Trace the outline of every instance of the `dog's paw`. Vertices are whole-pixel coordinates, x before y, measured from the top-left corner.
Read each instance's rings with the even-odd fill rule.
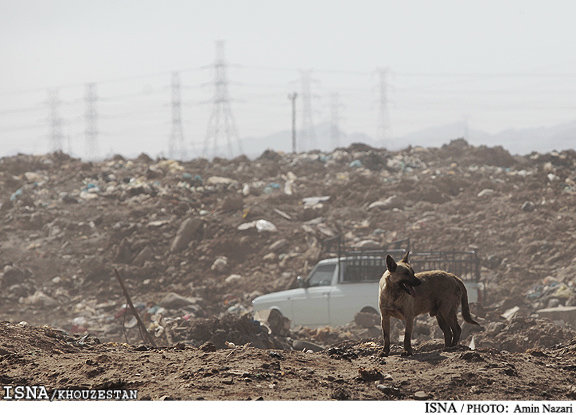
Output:
[[[381,351],[378,355],[378,357],[388,357],[389,355],[389,351]]]
[[[410,350],[411,351],[405,351],[401,353],[401,356],[404,357],[412,356],[413,354],[414,353]]]

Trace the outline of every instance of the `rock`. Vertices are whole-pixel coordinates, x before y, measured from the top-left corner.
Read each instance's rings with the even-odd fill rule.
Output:
[[[359,368],[359,374],[362,380],[365,381],[372,381],[383,380],[383,376],[381,372],[379,370],[375,368],[371,369],[367,369],[363,367]]]
[[[329,201],[331,197],[329,196],[319,196],[317,197],[311,197],[303,198],[302,201],[304,205],[305,209],[307,206],[308,208],[317,206],[322,205],[323,202],[325,202]]]
[[[373,202],[368,206],[368,210],[378,209],[381,210],[391,210],[395,208],[403,209],[404,205],[404,201],[399,197],[394,194],[386,199]]]
[[[398,388],[381,384],[377,384],[377,389],[389,396],[402,396],[402,393]]]
[[[32,295],[23,299],[22,302],[25,304],[35,305],[45,307],[55,307],[59,303],[54,299],[41,291],[37,291]]]
[[[238,274],[232,274],[225,279],[225,283],[230,283],[238,281],[242,279],[242,276]]]
[[[122,239],[122,240],[116,249],[116,252],[113,261],[116,263],[122,263],[127,264],[131,263],[132,258],[133,254],[131,250],[130,244],[127,239]]]
[[[298,350],[300,351],[307,350],[311,350],[315,352],[319,352],[325,349],[321,346],[314,343],[302,340],[294,340],[292,346],[294,350]]]
[[[199,347],[200,349],[201,350],[205,352],[215,352],[217,349],[213,342],[208,341],[204,343]]]
[[[359,242],[353,247],[357,248],[362,249],[382,249],[382,244],[376,241],[372,240],[364,240]]]
[[[496,192],[492,189],[486,188],[488,189],[484,189],[477,194],[477,197],[481,197],[490,196],[494,194]]]
[[[211,267],[211,270],[215,271],[220,272],[224,271],[228,266],[228,258],[225,256],[218,256],[214,262]]]
[[[258,232],[277,232],[277,229],[275,225],[269,221],[262,219],[256,221],[255,225]]]
[[[243,209],[244,205],[243,199],[241,195],[235,194],[236,195],[231,195],[224,198],[220,206],[220,211],[225,212],[239,211]]]
[[[423,391],[417,391],[414,395],[414,399],[417,400],[426,400],[430,399],[430,394],[427,393]]]
[[[529,212],[530,212],[534,211],[536,206],[535,205],[534,203],[530,201],[527,201],[523,203],[521,207],[522,211]]]
[[[206,182],[207,185],[238,185],[238,181],[229,178],[216,176],[212,176],[207,179]]]
[[[332,399],[339,400],[350,400],[351,398],[351,394],[347,389],[342,387],[338,387],[332,391],[330,396]]]
[[[25,273],[18,268],[10,265],[4,267],[2,276],[0,276],[0,287],[7,287],[23,282],[25,278]]]
[[[142,249],[134,259],[132,262],[133,265],[139,266],[143,266],[146,261],[149,260],[153,259],[153,253],[150,247],[147,246]]]
[[[269,248],[269,249],[271,252],[275,252],[283,250],[288,244],[288,241],[285,239],[280,239],[272,244]]]
[[[201,239],[202,235],[201,234],[203,227],[203,221],[198,218],[189,218],[183,221],[171,246],[170,251],[176,253],[181,251],[186,248],[193,239]]]
[[[172,292],[165,295],[158,303],[159,306],[169,309],[176,309],[184,307],[190,305],[197,303],[197,299],[184,297],[178,294]]]

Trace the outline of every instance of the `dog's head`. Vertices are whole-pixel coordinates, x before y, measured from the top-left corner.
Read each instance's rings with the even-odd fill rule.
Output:
[[[389,274],[389,279],[390,283],[395,284],[410,295],[415,297],[415,291],[413,287],[417,286],[421,284],[421,280],[415,277],[414,271],[408,261],[409,250],[402,259],[398,263],[388,254],[386,258],[386,263]]]

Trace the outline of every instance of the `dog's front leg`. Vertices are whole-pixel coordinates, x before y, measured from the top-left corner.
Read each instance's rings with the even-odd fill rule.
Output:
[[[385,314],[382,314],[381,319],[381,324],[384,342],[384,349],[383,354],[388,357],[390,350],[390,316]]]
[[[413,320],[415,320],[411,317],[406,317],[405,320],[405,327],[404,346],[404,350],[405,350],[402,354],[402,355],[407,356],[409,356],[413,354],[412,348],[411,345],[411,336],[413,328]]]

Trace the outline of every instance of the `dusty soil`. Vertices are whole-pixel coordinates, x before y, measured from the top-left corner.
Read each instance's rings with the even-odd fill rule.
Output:
[[[439,341],[429,341],[419,346],[417,354],[411,357],[400,357],[398,348],[388,357],[380,357],[381,345],[371,341],[348,343],[315,353],[256,348],[245,346],[216,350],[209,347],[197,348],[180,344],[173,347],[151,348],[118,343],[84,344],[80,337],[71,337],[60,331],[48,328],[24,327],[8,323],[0,323],[0,379],[2,384],[21,385],[44,385],[51,395],[52,389],[132,389],[138,391],[138,399],[145,400],[389,400],[437,399],[442,400],[563,400],[576,398],[576,341],[548,349],[532,349],[524,353],[512,353],[491,349],[470,350],[463,346],[444,352]]]

